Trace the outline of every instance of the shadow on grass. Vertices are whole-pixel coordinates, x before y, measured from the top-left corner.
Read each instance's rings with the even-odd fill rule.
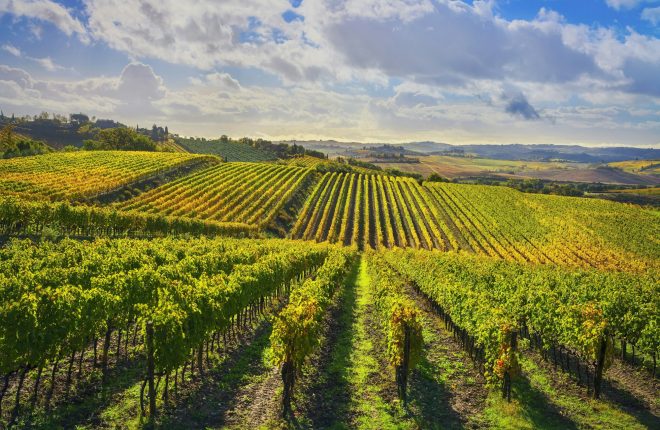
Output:
[[[348,372],[351,367],[351,355],[354,337],[354,323],[356,318],[357,296],[357,281],[359,269],[358,259],[346,281],[345,286],[336,308],[332,311],[327,336],[318,362],[313,364],[316,371],[311,372],[310,378],[311,382],[306,385],[298,395],[299,402],[298,410],[304,418],[300,420],[292,420],[288,423],[291,428],[303,428],[308,426],[314,429],[339,428],[347,428],[349,420],[349,406],[351,399],[351,392]]]
[[[452,394],[445,384],[437,380],[434,376],[441,374],[442,370],[424,355],[420,360],[415,371],[410,379],[408,396],[409,398],[408,413],[420,428],[429,429],[461,429],[465,426],[461,417],[451,406],[450,401]]]
[[[78,391],[71,400],[60,402],[48,412],[42,409],[38,409],[29,416],[24,417],[16,428],[44,429],[63,428],[74,428],[79,425],[87,425],[96,426],[100,424],[99,414],[111,403],[114,395],[127,389],[141,381],[145,374],[144,365],[144,359],[134,358],[111,368],[108,375],[108,384],[103,389],[99,389],[100,383],[100,373],[87,381],[78,386]]]
[[[604,378],[603,383],[603,393],[602,398],[611,401],[614,405],[618,406],[633,417],[640,423],[649,428],[660,428],[660,418],[652,413],[649,409],[648,405],[643,401],[638,398],[632,393],[621,386],[614,384],[610,381]]]
[[[250,378],[270,371],[263,362],[262,357],[269,343],[272,326],[268,319],[264,319],[259,324],[248,342],[231,351],[225,360],[215,367],[207,372],[190,393],[183,398],[179,399],[175,408],[162,411],[154,428],[169,429],[186,429],[214,427],[223,426],[225,413],[233,408],[241,400],[236,398],[235,394],[242,385],[246,384]]]
[[[521,415],[527,419],[533,426],[533,428],[543,430],[572,430],[578,428],[576,424],[568,418],[561,415],[560,411],[547,397],[543,392],[532,386],[528,378],[523,375],[514,381],[512,389],[512,397],[518,400]]]

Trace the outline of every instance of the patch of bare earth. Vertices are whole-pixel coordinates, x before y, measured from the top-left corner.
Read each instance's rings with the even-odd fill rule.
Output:
[[[278,389],[281,385],[278,368],[273,368],[267,373],[261,376],[258,381],[245,386],[240,387],[235,394],[236,401],[232,409],[226,411],[224,418],[224,424],[229,428],[236,428],[255,429],[276,418],[277,413],[281,396],[278,393]]]
[[[435,311],[427,298],[410,287],[408,292],[419,308],[425,336],[424,357],[411,379],[411,410],[424,421],[420,423],[422,428],[432,428],[441,424],[443,428],[485,428],[485,424],[479,418],[486,405],[487,390],[485,380],[461,346],[454,338],[451,332],[445,329],[444,322]]]

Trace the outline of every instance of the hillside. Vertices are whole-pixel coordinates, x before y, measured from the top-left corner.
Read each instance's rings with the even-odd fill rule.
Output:
[[[28,137],[45,143],[56,150],[69,146],[81,148],[87,140],[96,138],[99,132],[121,128],[128,128],[125,124],[109,119],[97,119],[81,113],[75,114],[70,114],[68,118],[61,115],[42,112],[39,116],[10,117],[0,114],[0,127],[11,125],[15,131]],[[165,147],[169,146],[168,142],[169,134],[167,127],[160,127],[154,124],[150,129],[137,126],[130,129],[149,139],[155,144],[163,143]]]
[[[52,152],[52,148],[51,148],[43,142],[34,140],[15,132],[14,127],[10,125],[5,125],[0,131],[0,157],[5,159],[10,158],[37,155]]]
[[[366,248],[404,247],[462,251],[516,261],[557,264],[582,267],[621,268],[638,270],[657,265],[655,258],[660,252],[660,245],[655,237],[660,234],[660,220],[653,212],[609,202],[588,199],[526,194],[504,187],[426,183],[422,186],[412,179],[350,174],[327,173],[309,198],[291,234],[293,238],[334,242]],[[618,220],[627,228],[611,228]]]
[[[558,428],[655,428],[659,418],[656,371],[658,302],[657,280],[660,257],[660,213],[635,206],[593,199],[522,193],[508,187],[427,182],[370,170],[344,171],[345,164],[303,156],[277,163],[221,162],[217,157],[182,153],[111,151],[78,151],[0,161],[0,357],[0,372],[7,384],[0,397],[0,425],[31,428],[144,427],[148,417],[159,428],[289,428],[291,417],[311,425],[302,428],[360,428],[352,417],[369,416],[369,428],[432,428],[440,422],[454,427],[535,429],[542,423]],[[81,205],[93,198],[104,205]]]
[[[235,162],[236,163],[223,163],[200,171],[157,188],[118,205],[119,209],[221,222],[236,222],[263,227],[269,224],[287,202],[313,173],[310,169],[280,166],[271,164]]]
[[[616,168],[621,169],[627,172],[634,173],[653,175],[660,178],[660,160],[656,159],[652,159],[650,160],[633,160],[614,162],[607,164],[610,166]]]
[[[9,160],[0,160],[0,195],[12,195],[30,199],[75,200],[88,199],[117,190],[136,181],[163,174],[175,169],[195,163],[206,162],[218,162],[211,157],[190,154],[151,152],[113,151],[77,151],[75,152],[60,152],[37,156],[16,158]]]
[[[477,157],[501,160],[540,161],[562,160],[580,163],[604,163],[639,159],[644,160],[657,160],[660,156],[660,149],[627,147],[589,147],[577,145],[526,145],[520,144],[498,145],[460,145],[432,142],[405,142],[394,144],[347,142],[340,142],[332,140],[320,141],[297,141],[297,143],[307,148],[321,151],[333,156],[357,155],[364,151],[370,151],[385,145],[393,147],[399,147],[417,153],[423,153],[429,155],[445,155],[449,153],[460,153]]]
[[[379,174],[329,172],[319,177],[315,169],[274,164],[230,162],[195,171],[114,205],[115,209],[158,216],[178,217],[206,222],[237,223],[266,228],[301,189],[310,194],[297,197],[306,200],[288,233],[292,238],[334,242],[365,248],[404,247],[462,251],[511,260],[589,267],[613,268],[636,271],[658,264],[653,257],[660,253],[656,239],[660,234],[657,215],[637,207],[590,199],[526,194],[504,187],[426,183]],[[80,152],[55,154],[0,162],[0,171],[7,172],[1,183],[4,194],[55,199],[78,200],[119,188],[139,179],[203,158],[190,154],[107,152]],[[627,228],[611,229],[616,221]]]
[[[618,168],[608,168],[608,165],[579,163],[560,161],[521,161],[447,155],[429,155],[414,158],[420,162],[415,163],[405,162],[400,163],[394,162],[383,163],[376,159],[369,159],[374,163],[384,168],[394,168],[406,172],[420,174],[426,177],[434,173],[450,179],[498,178],[504,181],[510,178],[535,178],[549,181],[636,185],[657,185],[660,179],[653,175],[653,168],[646,171],[640,171],[622,170]]]
[[[190,152],[201,154],[212,154],[222,157],[225,161],[232,162],[250,162],[271,161],[277,158],[274,154],[236,141],[230,140],[224,141],[219,139],[215,140],[177,138],[176,143]]]
[[[617,169],[601,167],[590,169],[575,169],[570,171],[549,169],[538,172],[526,172],[521,175],[524,176],[550,180],[613,184],[646,185],[651,185],[653,186],[660,185],[660,177],[656,177],[649,175],[631,173]]]

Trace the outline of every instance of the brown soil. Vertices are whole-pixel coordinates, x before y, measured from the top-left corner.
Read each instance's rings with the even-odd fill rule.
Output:
[[[485,428],[486,426],[479,418],[485,408],[488,391],[483,377],[451,333],[444,328],[444,323],[431,306],[427,298],[410,288],[409,294],[415,302],[420,313],[424,331],[431,336],[425,335],[424,358],[411,378],[411,411],[424,420],[419,424],[424,428],[442,423],[442,428]],[[429,380],[428,376],[434,376],[436,380]]]

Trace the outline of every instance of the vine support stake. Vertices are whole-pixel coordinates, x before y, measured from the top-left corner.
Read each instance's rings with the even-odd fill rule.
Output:
[[[153,322],[149,320],[146,324],[147,364],[148,393],[149,401],[149,425],[153,428],[156,412],[156,395],[154,381],[154,343],[153,339],[154,335],[153,328]]]
[[[593,395],[595,399],[599,399],[601,393],[602,379],[603,372],[605,363],[605,357],[607,349],[607,341],[605,337],[603,337],[600,342],[599,350],[593,382],[594,386],[594,390]]]

